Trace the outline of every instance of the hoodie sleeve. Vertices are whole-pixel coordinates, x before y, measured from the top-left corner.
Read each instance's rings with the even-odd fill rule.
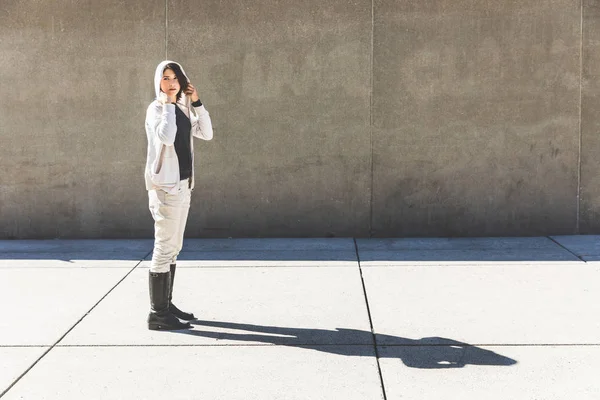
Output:
[[[210,140],[213,138],[213,134],[212,123],[208,112],[202,104],[198,107],[193,107],[194,112],[191,113],[192,135],[195,137],[206,140]]]
[[[175,108],[175,104],[162,104],[156,101],[148,107],[146,118],[146,123],[152,135],[162,143],[168,146],[173,146],[177,131]]]

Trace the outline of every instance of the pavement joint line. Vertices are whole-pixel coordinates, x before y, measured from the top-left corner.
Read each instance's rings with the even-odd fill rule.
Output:
[[[349,242],[347,246],[332,249],[324,247],[314,248],[307,247],[305,248],[267,248],[259,249],[255,248],[251,249],[238,248],[218,249],[208,247],[203,249],[187,250],[183,250],[178,254],[195,254],[199,253],[201,254],[209,252],[210,253],[237,253],[241,252],[246,253],[264,253],[268,252],[287,253],[303,253],[308,251],[317,253],[321,252],[336,253],[343,253],[352,254],[354,253],[354,249]]]
[[[472,344],[462,344],[459,346],[466,347],[600,347],[600,343],[596,344],[592,343],[573,343],[569,344],[561,343],[553,344],[549,343],[537,344],[530,343],[528,344],[524,343],[520,344],[502,344],[480,343],[476,343]],[[452,347],[457,346],[456,344],[380,344],[379,347]]]
[[[302,343],[291,343],[287,344],[283,343],[226,343],[222,344],[218,343],[210,343],[192,344],[188,343],[178,344],[157,344],[153,343],[145,344],[58,344],[54,346],[63,348],[72,347],[183,347],[208,347],[229,346],[233,347],[256,346],[369,346],[373,343],[311,343],[306,342]],[[504,347],[542,347],[546,346],[559,347],[570,347],[587,346],[591,347],[600,346],[600,343],[468,343],[463,343],[462,346],[467,347],[485,346]],[[457,346],[454,344],[390,344],[385,343],[377,345],[380,347],[440,347]],[[52,346],[41,344],[21,344],[17,345],[0,345],[0,348],[46,348]]]
[[[583,257],[578,255],[572,251],[568,248],[563,245],[550,236],[547,236],[547,238],[563,249],[565,250],[585,263],[587,263],[588,262],[584,260]]]
[[[20,375],[3,391],[0,394],[0,399],[7,393],[33,368],[54,348],[95,308],[122,282],[140,265],[144,258],[148,256],[149,252],[148,254],[138,261],[138,263],[121,279],[96,303],[69,329],[34,362]]]
[[[288,344],[282,343],[278,344],[264,343],[257,343],[253,344],[241,343],[210,344],[206,343],[202,344],[187,344],[182,344],[58,344],[53,347],[58,348],[87,348],[100,347],[104,348],[137,347],[333,347],[352,346],[350,347],[371,346],[372,343],[295,343]],[[462,347],[600,347],[600,343],[521,343],[511,344],[489,343],[476,343],[472,344],[463,344]],[[451,347],[456,346],[455,344],[378,344],[377,347]],[[45,348],[50,347],[50,345],[0,345],[0,348]]]
[[[372,334],[373,344],[376,359],[376,363],[380,380],[380,383],[382,391],[383,399],[387,400],[387,396],[382,372],[381,368],[376,335],[374,330],[370,308],[365,284],[362,270],[361,265],[359,251],[357,243],[356,238],[353,238],[355,247],[359,273],[360,275],[365,302],[367,310],[371,333]]]
[[[32,267],[26,266],[22,267],[18,266],[14,267],[0,267],[0,269],[5,270],[11,269],[20,270],[31,270],[35,269],[52,270],[59,270],[78,269],[76,270],[91,269],[98,270],[102,269],[111,270],[125,269],[129,269],[132,267],[83,267],[71,266],[57,267],[53,266],[47,267],[38,267],[34,266]],[[109,261],[111,260],[106,260]]]
[[[39,250],[35,251],[28,250],[10,251],[6,251],[0,250],[0,258],[9,255],[21,255],[42,254],[47,256],[54,255],[68,254],[69,255],[86,255],[95,254],[95,251],[75,251],[71,252],[67,251],[47,251]],[[125,251],[117,251],[103,250],[102,252],[106,254],[117,255],[128,253]],[[139,258],[129,258],[128,260],[134,261]],[[0,238],[0,242],[2,241]]]
[[[244,343],[210,344],[191,344],[186,344],[79,344],[57,345],[53,347],[60,348],[91,348],[98,347],[107,348],[142,347],[312,347],[352,347],[371,346],[373,343],[323,344],[310,343],[286,344],[282,343],[278,344],[264,343],[248,344]],[[476,343],[472,344],[462,344],[461,347],[600,347],[600,343],[594,344],[595,343],[549,344],[503,344],[481,343]],[[377,347],[453,347],[458,346],[455,344],[378,344]],[[13,348],[26,348],[49,347],[47,346],[19,346],[0,346],[0,348],[4,347]]]
[[[419,267],[441,267],[454,268],[471,267],[488,268],[511,267],[522,267],[537,266],[541,267],[556,266],[564,266],[581,265],[582,269],[584,265],[591,263],[581,260],[568,260],[566,261],[533,261],[529,262],[517,261],[510,262],[510,261],[499,262],[489,261],[472,261],[464,262],[458,261],[454,262],[440,261],[436,262],[432,261],[414,262],[403,264],[393,264],[385,265],[379,264],[365,266],[369,269],[376,268],[396,268]],[[586,265],[591,267],[593,265]]]
[[[572,263],[572,265],[585,264],[589,267],[597,268],[592,263],[598,264],[598,261],[570,260],[571,261],[541,262],[514,262],[492,263],[477,262],[457,264],[459,263],[450,264],[443,262],[439,263],[429,262],[417,262],[404,264],[376,265],[368,265],[365,267],[369,269],[378,268],[397,268],[420,267],[430,267],[435,266],[452,268],[471,267],[476,266],[480,268],[517,267],[535,266],[560,265]],[[348,265],[310,265],[306,264],[290,265],[268,265],[208,266],[200,265],[196,266],[182,265],[178,265],[178,268],[185,269],[268,269],[302,269],[313,268],[317,269],[332,268],[338,268],[343,269],[354,268],[356,261],[348,261]],[[31,270],[42,269],[46,270],[91,269],[98,270],[103,269],[110,270],[127,269],[132,267],[94,267],[90,266],[86,267],[68,266],[55,267],[19,266],[9,266],[5,267],[0,267],[3,270]],[[135,265],[137,269],[145,270],[149,268],[148,266]],[[321,261],[314,261],[315,264]],[[326,262],[327,260],[320,260]]]
[[[137,347],[311,347],[309,348],[322,347],[371,347],[373,343],[339,344],[320,344],[310,343],[288,344],[280,343],[282,344],[260,343],[253,344],[241,343],[239,344],[233,343],[227,344],[102,344],[94,345],[96,344],[83,345],[79,344],[67,345],[57,345],[56,348],[91,348],[95,347],[110,348]]]
[[[355,266],[355,261],[351,266],[350,264],[341,266],[329,265],[321,266],[323,265],[297,265],[293,266],[285,265],[268,265],[254,266],[256,265],[248,266],[186,266],[178,265],[177,268],[180,269],[260,269],[302,269],[313,268],[317,269],[334,268],[347,269],[356,267]],[[148,267],[140,267],[140,269],[148,269]]]

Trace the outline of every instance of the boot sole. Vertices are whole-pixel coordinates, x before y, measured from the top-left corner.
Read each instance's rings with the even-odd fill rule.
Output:
[[[148,327],[149,330],[166,331],[180,330],[189,329],[191,328],[191,325],[187,324],[180,327],[175,327],[167,325],[159,324],[149,324]]]

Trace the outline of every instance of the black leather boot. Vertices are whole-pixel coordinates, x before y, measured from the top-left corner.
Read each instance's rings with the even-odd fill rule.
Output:
[[[169,298],[171,282],[170,272],[162,273],[149,272],[149,287],[151,307],[151,311],[148,317],[148,328],[151,330],[174,330],[187,329],[191,327],[189,323],[181,322],[176,316],[171,313],[169,306]]]
[[[176,268],[176,264],[170,264],[170,275],[171,283],[169,296],[170,308],[171,313],[181,320],[191,321],[196,319],[192,313],[188,313],[180,310],[171,302],[174,283],[174,280]]]

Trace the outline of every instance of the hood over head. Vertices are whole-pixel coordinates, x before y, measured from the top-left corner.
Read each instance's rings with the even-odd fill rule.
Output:
[[[177,62],[169,60],[165,60],[165,61],[160,62],[155,71],[155,79],[154,79],[156,98],[158,99],[161,93],[160,88],[160,84],[166,64],[175,64],[179,66],[183,74],[189,83],[189,79],[182,66]],[[180,98],[185,100],[185,93],[182,93]]]

